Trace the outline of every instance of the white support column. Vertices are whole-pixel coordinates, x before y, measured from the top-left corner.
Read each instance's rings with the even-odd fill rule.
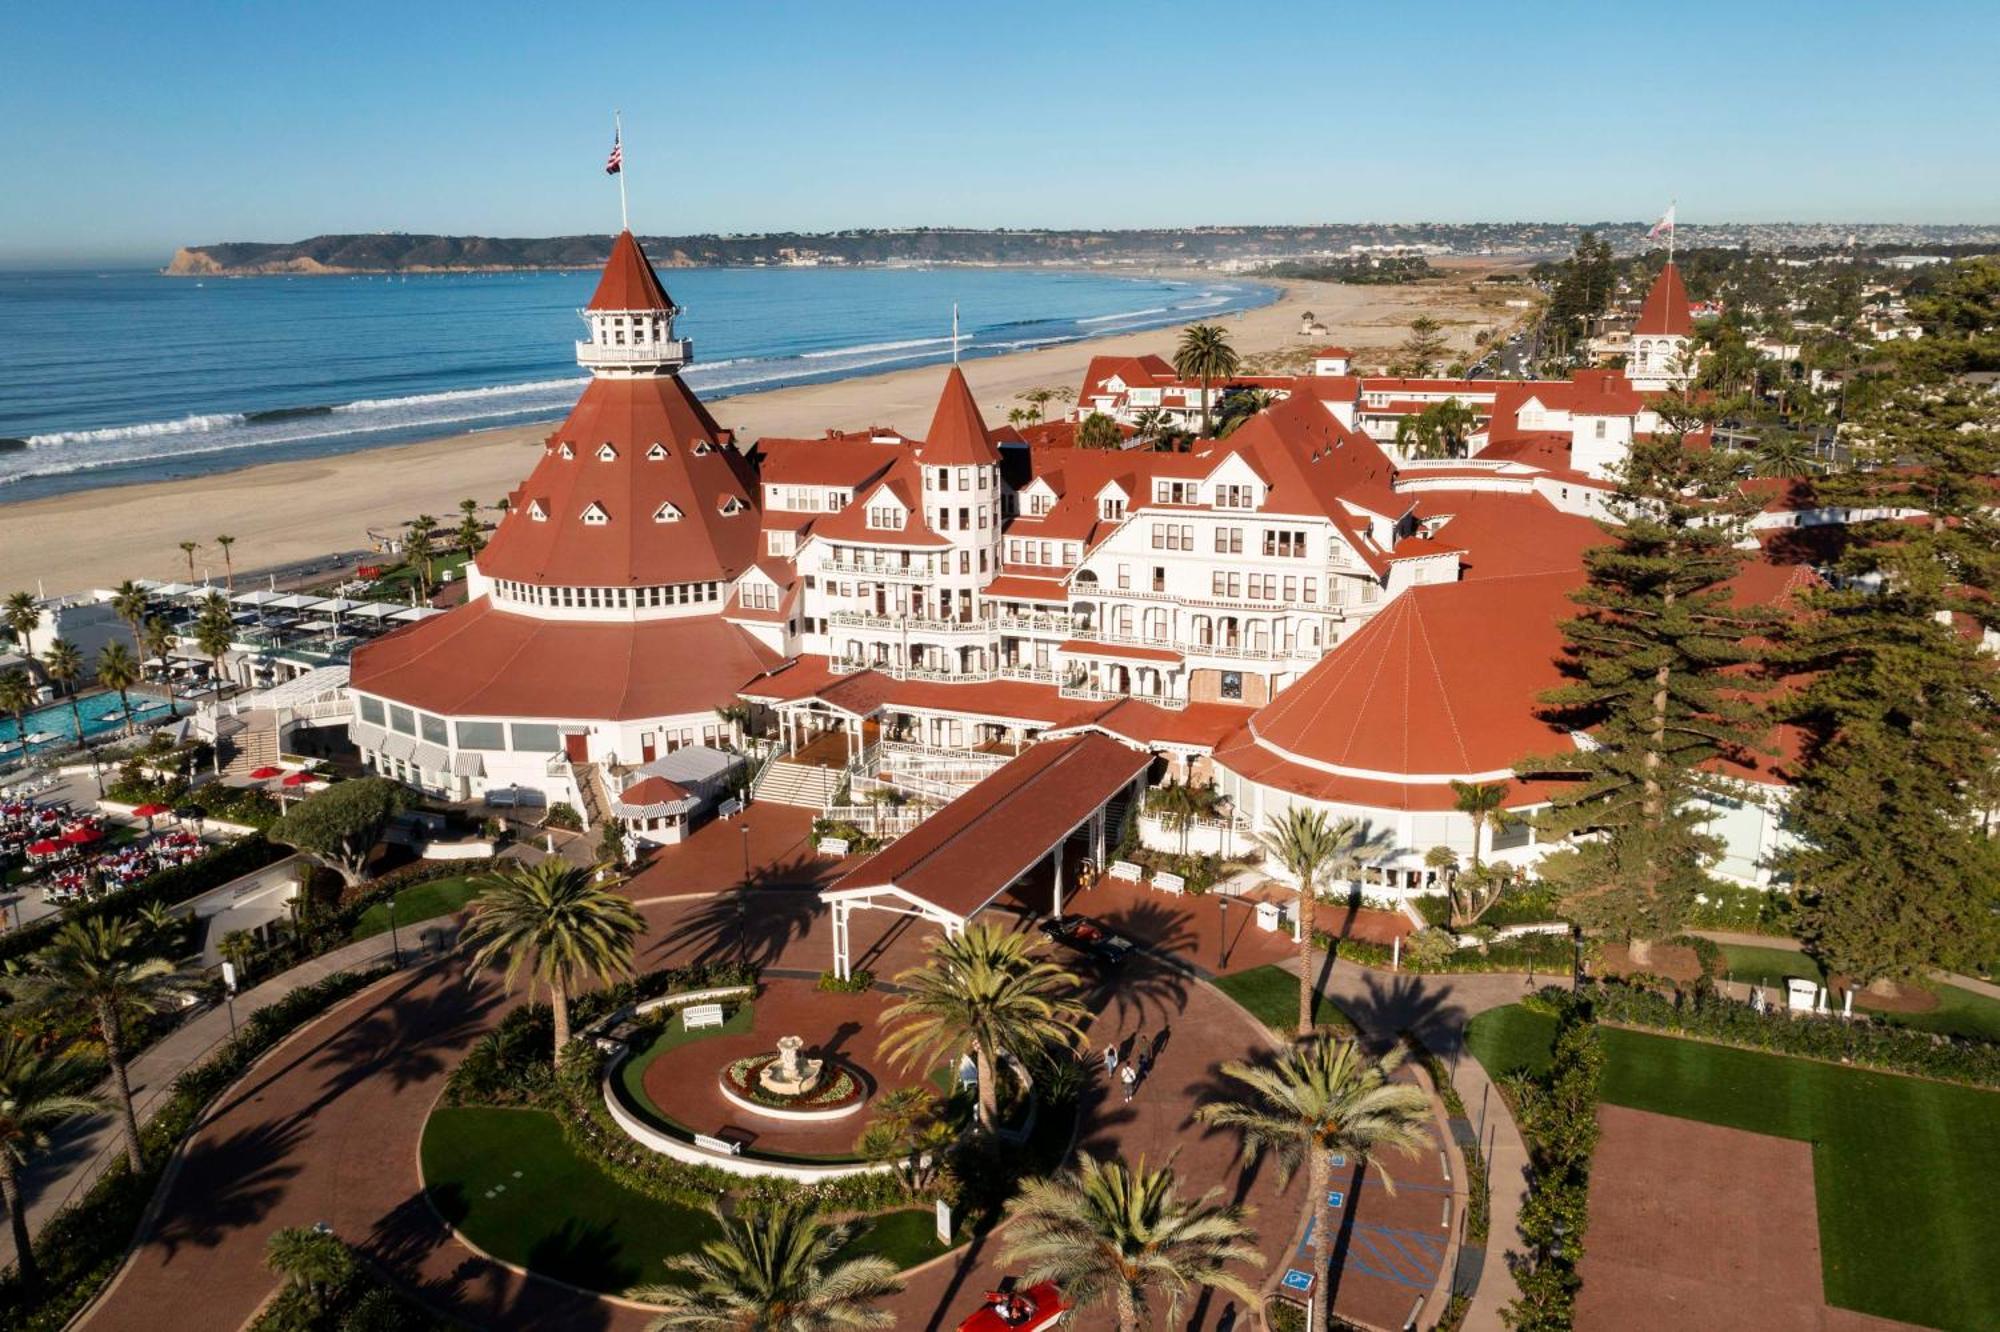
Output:
[[[1091,825],[1091,846],[1093,863],[1098,874],[1102,875],[1106,866],[1108,814],[1106,808],[1100,805],[1092,816]]]
[[[842,899],[833,903],[833,942],[834,956],[833,969],[836,976],[843,981],[850,979],[850,916],[851,906],[849,901]]]
[[[1066,835],[1062,840],[1058,841],[1053,849],[1053,915],[1060,917],[1063,913],[1063,854],[1067,839]]]

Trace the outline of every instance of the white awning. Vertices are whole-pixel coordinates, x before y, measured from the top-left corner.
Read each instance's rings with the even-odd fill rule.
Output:
[[[384,752],[389,733],[382,727],[368,723],[354,722],[349,725],[349,738],[356,747],[365,750],[377,752]]]

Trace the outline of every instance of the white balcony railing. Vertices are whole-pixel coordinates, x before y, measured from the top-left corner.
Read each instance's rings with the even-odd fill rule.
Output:
[[[1169,695],[1154,695],[1113,690],[1087,684],[1064,683],[1060,688],[1060,696],[1065,699],[1096,702],[1107,702],[1128,699],[1150,704],[1170,710],[1184,710],[1188,704],[1188,698]]]
[[[822,557],[820,568],[822,572],[838,573],[901,581],[928,582],[936,576],[934,568],[928,558],[905,566],[882,558],[865,559],[850,555],[830,554]]]
[[[1066,613],[1051,612],[1028,615],[1012,614],[1000,614],[991,622],[1001,631],[1056,634],[1066,635],[1071,633],[1074,622],[1073,617]]]
[[[986,620],[949,620],[916,616],[847,611],[834,611],[829,616],[829,626],[836,628],[864,628],[933,635],[991,637],[994,632],[993,622]]]
[[[576,342],[576,356],[581,365],[684,365],[692,359],[692,344],[690,339],[671,339],[659,342],[621,345],[603,345],[586,340]]]

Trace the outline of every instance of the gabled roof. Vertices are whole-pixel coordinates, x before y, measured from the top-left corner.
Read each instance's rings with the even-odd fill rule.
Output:
[[[674,308],[672,301],[632,233],[626,229],[616,238],[599,283],[587,306],[589,310],[610,311],[662,311]]]
[[[731,579],[751,562],[758,549],[754,485],[748,464],[732,446],[715,446],[724,433],[677,375],[592,379],[566,421],[549,436],[543,457],[512,497],[509,509],[476,561],[488,576],[546,585],[648,585]],[[594,501],[609,521],[586,524],[582,514]],[[654,522],[664,503],[682,515],[678,522]],[[538,499],[547,518],[537,521],[526,510]],[[747,509],[732,516],[722,511],[732,498]],[[648,458],[654,442],[665,446],[665,458]],[[598,452],[608,441],[616,455],[607,461]]]
[[[899,451],[891,468],[865,490],[858,491],[854,502],[814,523],[813,537],[846,542],[915,548],[947,548],[951,542],[929,526],[922,502],[923,491],[916,461],[909,453]],[[868,526],[868,513],[884,492],[907,512],[904,527],[893,530],[879,529]]]
[[[1668,263],[1657,277],[1647,295],[1633,330],[1637,335],[1671,335],[1688,336],[1693,332],[1688,294],[1675,264]]]
[[[934,415],[919,452],[925,465],[998,464],[1000,454],[993,444],[962,371],[955,364],[949,371]]]

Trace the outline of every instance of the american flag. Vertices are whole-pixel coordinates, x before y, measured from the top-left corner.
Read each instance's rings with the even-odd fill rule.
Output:
[[[620,137],[614,136],[614,143],[606,162],[604,170],[606,174],[615,175],[620,174],[622,167],[622,142]]]

